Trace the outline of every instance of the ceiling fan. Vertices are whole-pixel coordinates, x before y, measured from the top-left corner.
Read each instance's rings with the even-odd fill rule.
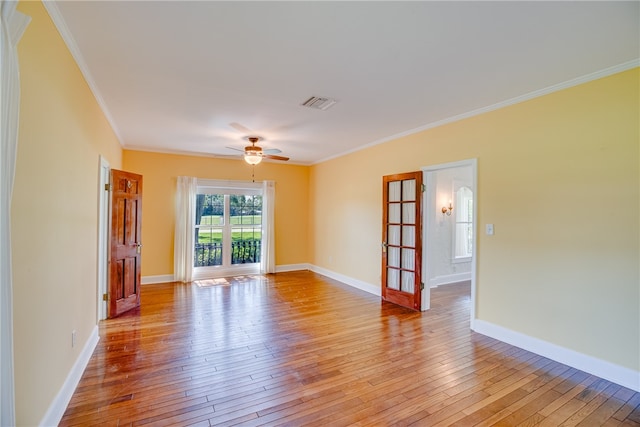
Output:
[[[243,150],[232,147],[227,147],[227,148],[238,151],[242,151],[244,154],[244,159],[249,165],[258,165],[262,160],[264,158],[283,161],[288,161],[289,157],[279,156],[275,154],[282,152],[277,149],[270,149],[264,150],[255,144],[263,139],[263,138],[256,136],[249,136],[244,138],[249,141],[252,145],[245,146]]]

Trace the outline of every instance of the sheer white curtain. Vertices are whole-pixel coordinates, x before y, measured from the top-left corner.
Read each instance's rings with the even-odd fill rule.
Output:
[[[262,241],[260,270],[262,274],[269,273],[275,273],[275,244],[274,221],[275,181],[264,181],[263,186]]]
[[[0,7],[0,75],[1,79],[0,94],[1,103],[0,126],[1,137],[0,162],[0,425],[5,426],[15,425],[15,397],[13,367],[12,285],[11,258],[10,213],[17,149],[17,138],[19,118],[20,92],[19,67],[16,46],[31,18],[16,11],[17,2],[3,1]]]
[[[174,240],[174,280],[184,282],[188,282],[192,280],[193,275],[194,253],[194,226],[195,212],[194,214],[197,186],[197,178],[191,177],[180,176],[177,181],[176,212],[176,218]]]

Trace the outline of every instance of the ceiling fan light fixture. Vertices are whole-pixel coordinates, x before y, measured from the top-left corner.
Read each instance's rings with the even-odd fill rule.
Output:
[[[248,164],[252,165],[256,165],[260,163],[262,159],[262,156],[258,154],[254,153],[249,153],[244,155],[244,159]]]
[[[255,136],[250,136],[245,138],[250,141],[252,145],[250,146],[246,146],[245,149],[244,159],[247,163],[251,165],[255,165],[259,164],[262,160],[262,148],[255,145],[256,143],[262,139],[262,138]]]

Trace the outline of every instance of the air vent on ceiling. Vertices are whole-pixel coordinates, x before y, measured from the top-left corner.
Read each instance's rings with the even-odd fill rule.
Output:
[[[334,99],[324,97],[312,96],[300,105],[311,108],[322,110],[326,110],[335,104],[337,101]]]

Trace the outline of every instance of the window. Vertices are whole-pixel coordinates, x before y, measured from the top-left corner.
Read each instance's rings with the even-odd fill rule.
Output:
[[[473,239],[473,193],[468,187],[462,186],[456,192],[456,203],[454,211],[456,220],[454,230],[454,261],[467,261],[472,257]]]
[[[261,256],[262,232],[262,191],[261,186],[252,188],[247,184],[246,188],[237,187],[227,188],[198,185],[195,199],[194,242],[194,271],[206,269],[230,269],[230,272],[237,270],[241,267],[252,267],[252,270],[258,270]],[[249,273],[246,268],[241,272]]]

